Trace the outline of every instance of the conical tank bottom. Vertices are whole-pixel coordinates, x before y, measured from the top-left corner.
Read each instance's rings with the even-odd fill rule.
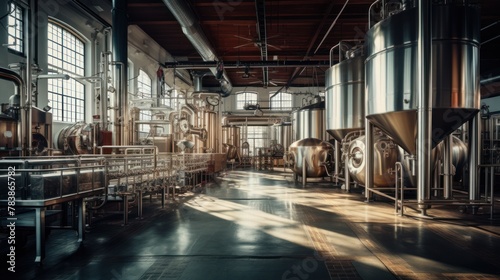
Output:
[[[389,136],[401,147],[409,153],[415,155],[416,151],[417,121],[417,110],[405,110],[378,114],[368,115],[367,119]],[[432,108],[432,148],[436,147],[444,138],[457,129],[463,124],[471,119],[477,114],[479,110],[466,108]]]
[[[357,128],[341,129],[327,130],[327,133],[331,135],[336,140],[340,142],[351,132],[356,131],[364,130],[364,128],[360,127],[362,128]]]

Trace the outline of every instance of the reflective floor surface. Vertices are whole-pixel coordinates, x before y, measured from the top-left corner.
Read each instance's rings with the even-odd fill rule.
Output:
[[[236,170],[231,171],[193,193],[189,192],[180,196],[162,209],[159,198],[144,198],[144,219],[135,219],[137,212],[131,211],[129,224],[122,227],[120,216],[112,216],[95,222],[86,234],[84,243],[79,247],[74,231],[52,230],[47,241],[47,255],[42,267],[34,265],[34,239],[31,235],[26,247],[16,252],[16,274],[6,272],[6,255],[2,249],[2,279],[221,279],[426,279],[500,279],[500,221],[489,220],[487,211],[482,209],[475,215],[460,212],[457,207],[435,207],[428,213],[435,218],[421,219],[413,210],[407,210],[409,216],[401,217],[394,214],[394,206],[387,201],[365,202],[360,189],[347,193],[330,182],[317,180],[304,186],[293,181],[292,173],[279,171]]]

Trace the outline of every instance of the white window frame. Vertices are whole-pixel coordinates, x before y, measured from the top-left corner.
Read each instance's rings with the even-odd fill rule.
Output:
[[[71,28],[55,22],[49,21],[47,38],[48,46],[48,71],[53,73],[66,74],[72,77],[80,77],[85,76],[85,41],[77,35]],[[70,79],[66,80],[60,79],[47,79],[49,104],[52,108],[53,120],[55,121],[75,123],[80,122],[85,120],[85,85],[81,82],[75,79]]]
[[[25,11],[23,7],[12,2],[9,8],[10,12],[8,16],[8,49],[17,53],[24,54],[24,15]]]
[[[290,111],[292,110],[293,106],[293,98],[292,94],[285,92],[280,92],[274,96],[275,92],[271,92],[270,99],[269,103],[270,105],[271,110]]]
[[[254,105],[258,104],[257,103],[258,97],[258,93],[249,91],[250,92],[238,92],[236,95],[236,110],[244,110],[244,106],[249,104]]]
[[[143,70],[139,68],[139,74],[137,78],[137,94],[136,99],[145,99],[152,100],[152,80],[148,74]],[[141,110],[139,114],[139,120],[143,120],[147,121],[152,120],[152,112],[147,110]],[[150,125],[144,124],[140,124],[138,130],[139,128],[139,133],[148,135],[150,131]]]

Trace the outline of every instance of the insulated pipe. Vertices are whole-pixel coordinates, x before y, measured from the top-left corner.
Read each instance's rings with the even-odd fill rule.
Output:
[[[217,57],[213,48],[204,34],[196,19],[196,17],[185,0],[163,0],[164,4],[168,7],[172,14],[177,20],[181,26],[183,32],[198,52],[204,61],[218,61]],[[232,88],[232,86],[226,72],[224,70],[223,73],[222,78],[219,80],[222,92],[221,96],[226,97],[230,95]],[[210,70],[214,76],[217,76],[217,68],[210,68]]]
[[[432,40],[431,27],[431,5],[430,0],[419,0],[418,9],[418,47],[417,51],[418,63],[418,86],[417,132],[417,199],[419,209],[421,209],[422,215],[426,215],[426,208],[425,201],[429,199],[430,192],[429,189],[431,181],[430,180],[431,148],[432,144],[431,140],[432,122],[432,94],[431,89],[432,83],[431,55]]]
[[[128,44],[127,0],[113,0],[112,17],[112,22],[113,30],[112,34],[113,46],[113,59],[116,66],[115,71],[120,74],[119,80],[114,82],[117,83],[116,89],[116,93],[118,96],[118,117],[115,121],[115,127],[117,122],[119,123],[117,127],[116,136],[118,138],[115,142],[119,145],[128,145],[128,136],[126,127],[128,124],[128,93],[127,86]]]

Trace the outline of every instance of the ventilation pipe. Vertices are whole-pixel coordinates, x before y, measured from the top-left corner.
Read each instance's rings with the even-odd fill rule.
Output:
[[[213,48],[208,41],[197,21],[195,16],[185,0],[163,0],[164,3],[175,17],[181,26],[183,32],[198,52],[204,61],[218,61],[218,59]],[[221,88],[221,97],[227,97],[231,94],[232,86],[226,72],[222,69],[223,73],[221,78],[219,81]],[[210,69],[214,76],[218,77],[218,71],[215,67]]]

